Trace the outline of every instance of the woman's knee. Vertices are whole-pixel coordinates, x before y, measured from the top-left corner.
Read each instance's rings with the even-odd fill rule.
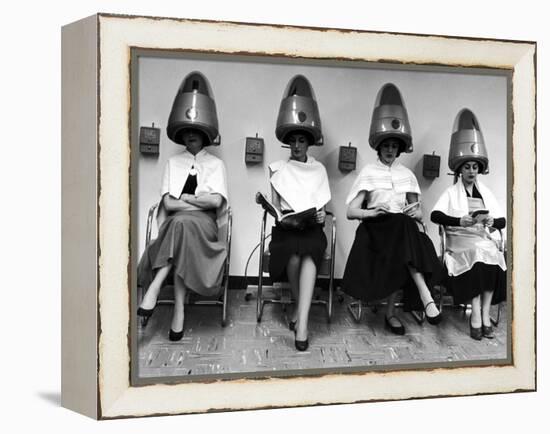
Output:
[[[307,270],[315,275],[316,275],[317,268],[312,256],[308,255],[305,255],[301,257],[301,271]]]
[[[299,266],[301,262],[301,259],[299,255],[295,254],[291,256],[290,257],[288,261],[288,266],[295,267]]]

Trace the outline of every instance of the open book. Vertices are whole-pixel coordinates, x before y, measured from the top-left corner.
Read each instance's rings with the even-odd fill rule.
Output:
[[[303,229],[315,223],[315,218],[317,211],[314,207],[308,209],[300,212],[281,213],[263,193],[259,192],[256,195],[256,203],[260,204],[264,210],[274,217],[276,221],[283,227],[289,229]]]

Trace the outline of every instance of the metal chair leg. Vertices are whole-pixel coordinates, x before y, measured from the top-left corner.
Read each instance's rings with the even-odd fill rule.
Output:
[[[501,312],[501,303],[499,303],[497,307],[497,316],[495,320],[492,316],[491,318],[491,322],[496,328],[498,325],[500,320]]]
[[[417,311],[412,310],[410,313],[413,318],[417,323],[417,324],[422,325],[424,321],[425,317],[425,313],[423,312],[420,313]]]
[[[329,323],[330,323],[332,319],[333,293],[333,282],[332,275],[329,281],[329,286],[328,290],[329,292],[328,296],[327,311],[327,319]]]
[[[227,316],[228,286],[228,276],[226,276],[226,281],[224,287],[223,297],[222,302],[222,319],[221,323],[222,327],[225,327],[227,323]]]
[[[356,301],[349,303],[347,307],[352,316],[355,321],[355,322],[359,323],[361,319],[362,315],[362,301]],[[357,308],[357,312],[354,311],[354,308]]]
[[[264,305],[262,297],[262,280],[263,280],[261,275],[259,275],[258,283],[257,302],[257,310],[256,312],[257,322],[261,322],[262,315],[263,311],[263,307]]]
[[[263,259],[265,248],[265,232],[267,213],[268,212],[264,211],[263,216],[261,227],[261,240],[259,252],[259,265],[258,280],[257,303],[257,310],[256,314],[257,318],[257,322],[261,322],[261,318],[262,316],[264,303],[262,298],[263,280]]]

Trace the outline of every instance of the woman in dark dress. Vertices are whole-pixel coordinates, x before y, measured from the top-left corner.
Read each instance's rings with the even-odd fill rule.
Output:
[[[445,284],[457,304],[471,302],[470,335],[474,340],[480,340],[484,337],[491,339],[494,335],[489,313],[491,304],[497,304],[506,299],[506,265],[504,256],[491,235],[494,231],[505,227],[506,221],[497,201],[491,191],[478,179],[478,175],[488,173],[488,158],[486,148],[477,118],[469,109],[462,109],[457,116],[452,135],[449,156],[449,167],[455,174],[455,182],[440,197],[431,214],[431,220],[435,223],[445,226],[447,240],[444,258],[448,275]]]
[[[395,160],[404,152],[412,152],[412,139],[407,113],[400,93],[395,85],[388,83],[382,87],[378,95],[371,123],[369,142],[378,155],[377,161],[364,167],[355,182],[347,198],[347,218],[360,221],[346,265],[343,280],[343,290],[355,298],[367,302],[388,298],[385,324],[393,333],[401,335],[405,333],[405,328],[395,313],[395,302],[398,289],[404,290],[404,301],[407,309],[424,309],[429,324],[439,324],[441,315],[431,296],[431,287],[440,279],[442,270],[433,246],[428,236],[420,231],[418,223],[422,220],[419,185],[413,172]]]
[[[288,279],[297,304],[288,327],[295,332],[295,346],[300,352],[308,349],[308,318],[317,272],[321,263],[327,243],[323,228],[325,217],[324,207],[331,199],[327,173],[324,166],[308,154],[308,148],[313,145],[322,145],[322,137],[320,117],[313,90],[305,77],[298,75],[291,80],[283,97],[277,122],[276,135],[279,140],[290,147],[290,159],[270,163],[270,182],[272,193],[272,202],[282,213],[299,212],[312,208],[316,209],[315,215],[300,228],[289,227],[283,223],[277,223],[272,229],[272,237],[269,247],[271,256],[269,270],[272,279],[278,281]]]
[[[177,341],[183,337],[184,305],[186,290],[191,290],[202,295],[213,296],[220,292],[223,268],[227,253],[224,241],[218,239],[217,219],[222,216],[227,204],[227,188],[224,164],[220,159],[208,153],[203,147],[219,143],[218,126],[215,104],[208,81],[201,73],[193,72],[184,79],[174,101],[167,128],[168,137],[176,143],[185,146],[184,151],[171,157],[165,167],[161,191],[161,201],[157,218],[160,224],[157,238],[146,249],[138,266],[138,285],[146,290],[137,312],[139,316],[149,318],[153,313],[162,284],[170,273],[174,275],[174,308],[169,336],[170,340]]]

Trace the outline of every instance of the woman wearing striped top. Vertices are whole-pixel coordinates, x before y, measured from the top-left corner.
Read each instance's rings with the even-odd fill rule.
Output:
[[[441,315],[431,296],[431,287],[442,277],[442,269],[430,239],[425,233],[420,232],[418,222],[422,222],[422,212],[420,204],[420,189],[416,178],[412,171],[396,161],[402,152],[412,152],[412,142],[406,110],[398,90],[391,82],[381,89],[373,115],[369,140],[371,147],[377,151],[378,157],[377,161],[364,167],[352,187],[347,199],[347,219],[360,221],[347,262],[343,279],[343,290],[355,298],[367,302],[388,298],[388,306],[384,323],[394,334],[405,334],[405,328],[395,313],[395,303],[398,290],[403,290],[405,309],[424,310],[429,324],[439,324]]]

